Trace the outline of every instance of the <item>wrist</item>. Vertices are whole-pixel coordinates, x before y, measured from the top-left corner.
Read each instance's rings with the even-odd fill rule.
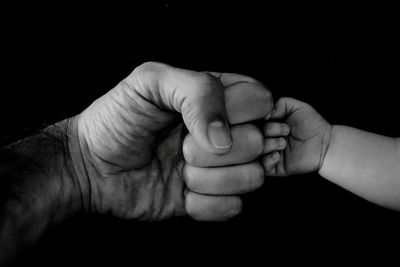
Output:
[[[0,158],[0,261],[15,254],[18,250],[35,242],[48,227],[81,210],[84,194],[78,183],[78,176],[73,163],[77,149],[76,140],[72,126],[75,119],[68,119],[48,127],[37,134],[19,141],[1,149]]]
[[[67,205],[70,205],[75,212],[86,211],[91,211],[91,185],[86,156],[87,146],[84,139],[80,136],[78,127],[80,115],[73,117],[68,120],[68,128],[67,132],[68,140],[67,145],[68,149],[66,167],[70,171],[71,175],[68,176],[70,180],[71,185],[68,190],[65,191]]]
[[[321,148],[321,157],[320,162],[318,168],[318,173],[320,174],[322,168],[323,168],[325,160],[330,148],[336,128],[335,125],[331,125],[329,123],[324,132]]]
[[[81,182],[85,180],[84,169],[80,168],[79,165],[81,155],[77,136],[76,125],[76,116],[57,123],[43,130],[46,136],[50,136],[59,142],[59,149],[54,149],[54,161],[49,163],[47,175],[49,192],[49,199],[57,205],[52,208],[52,219],[51,223],[56,223],[67,217],[80,212],[84,208],[84,204],[87,194],[85,183]],[[52,150],[49,146],[48,151]]]

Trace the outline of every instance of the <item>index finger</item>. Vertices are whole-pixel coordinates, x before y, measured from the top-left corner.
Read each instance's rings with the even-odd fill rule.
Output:
[[[250,77],[239,74],[227,73],[207,72],[210,74],[218,78],[225,88],[225,102],[228,120],[231,125],[247,122],[263,118],[270,114],[274,106],[273,103],[273,98],[271,92],[260,82]]]

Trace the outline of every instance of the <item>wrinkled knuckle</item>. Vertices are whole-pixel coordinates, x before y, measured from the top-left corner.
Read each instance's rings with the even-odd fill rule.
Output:
[[[150,81],[150,85],[154,86],[161,77],[165,74],[167,69],[168,69],[168,65],[162,63],[154,62],[146,62],[136,67],[132,74],[126,79],[129,81],[133,78],[139,79],[144,81],[148,84]]]
[[[196,97],[206,96],[217,87],[221,86],[221,83],[218,78],[208,73],[198,72],[194,72],[192,78],[192,80],[194,84],[193,88],[197,89],[195,93]]]
[[[152,62],[146,62],[136,67],[135,72],[140,73],[157,73],[163,71],[166,67],[168,65],[162,64],[164,63]]]

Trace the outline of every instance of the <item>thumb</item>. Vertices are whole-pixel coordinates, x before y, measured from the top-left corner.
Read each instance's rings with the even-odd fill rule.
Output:
[[[232,145],[232,139],[230,133],[225,104],[225,98],[224,87],[220,81],[215,77],[206,73],[197,73],[181,70],[175,70],[183,74],[180,85],[176,89],[175,96],[183,100],[177,109],[181,112],[183,120],[190,133],[198,145],[207,151],[216,154],[223,154],[228,152]]]
[[[306,106],[307,104],[296,99],[288,97],[281,97],[277,102],[273,111],[271,112],[270,119],[284,119],[297,110]]]
[[[176,68],[165,64],[149,62],[142,65],[135,70],[134,80],[135,88],[140,90],[139,94],[160,108],[180,112],[187,128],[197,144],[205,150],[215,154],[223,154],[228,152],[232,145],[232,139],[230,135],[225,105],[225,99],[224,88],[219,79],[210,74],[206,73],[192,71]]]

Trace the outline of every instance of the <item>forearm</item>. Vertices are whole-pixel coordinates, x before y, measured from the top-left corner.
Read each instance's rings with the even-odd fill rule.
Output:
[[[1,149],[0,156],[0,262],[5,261],[17,253],[20,249],[33,243],[40,237],[47,227],[71,214],[79,211],[82,206],[81,187],[70,155],[79,156],[79,151],[76,138],[74,137],[72,120],[66,120],[47,128],[38,134],[15,143]]]
[[[387,137],[344,126],[337,125],[333,127],[330,144],[319,172],[321,176],[374,203],[393,209],[400,210],[400,145],[397,139]]]

